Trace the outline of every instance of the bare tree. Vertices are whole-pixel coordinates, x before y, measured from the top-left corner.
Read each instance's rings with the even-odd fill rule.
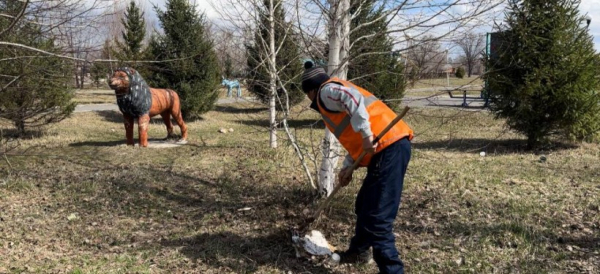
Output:
[[[464,61],[466,65],[468,77],[471,77],[474,69],[481,57],[484,49],[485,43],[482,35],[474,33],[470,31],[471,32],[467,32],[461,36],[459,40],[458,38],[455,43],[461,48],[464,54]]]
[[[345,80],[348,72],[348,62],[350,47],[350,28],[351,18],[349,10],[350,8],[350,0],[328,0],[329,7],[328,19],[329,17],[328,30],[329,34],[327,72],[332,76]],[[322,143],[323,157],[318,179],[319,189],[324,192],[324,196],[328,196],[333,191],[336,177],[335,172],[340,154],[339,152],[341,147],[334,134],[326,127]]]
[[[27,45],[16,43],[11,43],[3,39],[5,35],[11,31],[17,24],[28,24],[36,27],[45,39],[52,39],[61,50],[58,54],[70,56],[77,59],[86,60],[90,52],[96,51],[102,46],[102,40],[98,38],[98,33],[102,33],[103,22],[105,18],[111,14],[110,3],[100,0],[68,0],[46,1],[28,1],[5,0],[2,2],[19,2],[23,3],[22,11],[16,15],[9,14],[0,12],[0,18],[11,20],[7,29],[0,30],[0,44],[10,47],[24,49],[30,49]],[[83,77],[87,69],[87,62],[77,62],[74,75],[76,86],[81,87],[83,82]],[[31,58],[31,56],[18,56],[10,60],[0,60],[0,62]],[[34,58],[44,58],[42,54]],[[11,75],[10,77],[18,77],[18,75]]]
[[[439,67],[445,62],[444,56],[445,53],[442,49],[439,40],[434,38],[433,36],[428,35],[421,39],[414,41],[416,44],[408,49],[406,53],[411,62],[408,68],[412,77],[417,80],[425,76],[427,73],[438,72]]]
[[[289,75],[289,67],[300,65],[301,56],[289,56],[289,50],[283,48],[287,44],[286,40],[297,38],[293,32],[293,24],[279,20],[281,14],[275,14],[283,12],[286,19],[292,19],[294,15],[289,12],[293,0],[252,0],[248,1],[236,0],[226,0],[219,3],[215,10],[219,11],[222,20],[219,33],[227,39],[219,43],[223,53],[227,53],[241,61],[240,65],[247,66],[246,60],[256,65],[247,69],[266,71],[268,75],[267,79],[255,84],[262,85],[268,91],[269,121],[269,146],[275,149],[278,145],[278,139],[277,130],[282,126],[289,141],[297,155],[309,180],[312,187],[316,189],[307,160],[311,156],[306,153],[306,148],[299,143],[287,122],[290,115],[290,80],[301,75]],[[235,44],[243,42],[245,46],[241,54]],[[284,59],[279,56],[286,51],[288,55]],[[258,51],[255,55],[249,53],[248,48],[251,52]]]
[[[239,76],[243,75],[243,71],[246,64],[246,57],[243,40],[242,40],[235,36],[234,30],[226,28],[221,28],[213,27],[211,30],[211,37],[213,38],[217,55],[221,63],[221,67],[223,68],[223,75],[226,77]]]
[[[304,36],[305,44],[309,44],[316,37],[327,37],[328,43],[327,73],[345,79],[347,65],[354,58],[376,54],[389,54],[389,52],[365,52],[355,56],[348,56],[349,49],[358,41],[367,40],[378,34],[367,34],[350,41],[350,34],[378,21],[384,21],[387,25],[387,34],[396,38],[394,44],[399,48],[396,52],[401,53],[419,45],[418,41],[408,46],[404,37],[412,37],[415,41],[424,40],[440,40],[448,38],[457,29],[469,24],[482,24],[489,21],[489,12],[503,2],[503,0],[483,0],[479,1],[467,0],[439,1],[417,0],[386,0],[378,2],[385,10],[380,16],[356,26],[350,30],[350,21],[353,15],[350,9],[350,0],[298,0],[302,2],[297,4],[299,17],[298,22],[298,28]],[[332,189],[335,182],[335,167],[338,161],[339,147],[334,137],[326,130],[323,142],[323,158],[319,176],[320,189]],[[368,0],[356,0],[358,9],[363,8]],[[431,35],[431,39],[422,39],[427,35]],[[307,54],[314,55],[314,51]]]
[[[269,125],[270,146],[275,149],[278,145],[277,134],[278,125],[277,116],[277,106],[283,106],[283,102],[278,102],[279,92],[281,88],[277,81],[282,75],[292,65],[299,65],[300,56],[294,57],[287,56],[288,59],[283,59],[278,55],[287,49],[283,47],[292,35],[293,25],[285,22],[277,18],[292,16],[284,10],[286,2],[282,0],[255,0],[249,1],[229,0],[221,3],[215,10],[221,11],[221,16],[231,27],[237,37],[248,38],[245,42],[249,50],[257,53],[250,56],[248,62],[253,64],[252,70],[257,73],[268,74],[267,78],[256,81],[251,80],[253,85],[258,87],[262,90],[268,90],[267,95],[269,110]]]

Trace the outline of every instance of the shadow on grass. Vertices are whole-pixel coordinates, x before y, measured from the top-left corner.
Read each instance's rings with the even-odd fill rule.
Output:
[[[269,111],[268,110],[268,108],[264,107],[258,107],[250,105],[251,106],[245,107],[238,105],[218,105],[215,107],[215,111],[233,114],[252,114]]]
[[[446,104],[430,103],[425,106],[430,107],[449,108],[455,108],[461,110],[459,109],[468,110],[485,110],[485,108],[481,105],[468,103],[467,106],[462,106],[462,100],[461,103],[455,104]]]
[[[252,273],[258,271],[260,266],[270,266],[286,273],[290,271],[294,273],[330,273],[327,268],[302,263],[302,259],[295,258],[295,252],[291,246],[291,242],[287,231],[282,230],[266,233],[261,233],[257,236],[242,236],[229,232],[207,233],[203,233],[190,237],[179,238],[174,240],[165,240],[160,243],[167,248],[176,248],[183,254],[195,262],[199,260],[210,265],[214,268],[219,269],[223,269],[237,273]]]
[[[563,260],[581,259],[586,260],[600,260],[593,252],[600,249],[600,240],[598,228],[592,228],[592,232],[584,233],[579,226],[573,225],[566,228],[561,222],[569,221],[556,220],[551,216],[527,223],[527,214],[523,213],[511,218],[505,218],[502,211],[496,212],[498,219],[490,220],[485,217],[478,217],[469,218],[464,222],[444,214],[436,214],[436,209],[430,209],[431,204],[440,203],[441,194],[429,190],[418,193],[413,193],[404,199],[405,204],[398,215],[399,221],[395,225],[394,229],[416,235],[427,234],[446,239],[462,239],[468,241],[472,244],[481,245],[489,243],[495,248],[502,249],[526,250],[532,248],[553,252],[555,256],[564,255]],[[539,265],[540,261],[545,255],[539,258],[534,258],[528,266],[532,269],[546,269],[549,265]],[[499,200],[492,202],[491,208],[501,209],[507,207],[505,203]],[[435,225],[421,223],[424,218],[423,213],[430,214],[428,218],[435,219]],[[577,246],[581,252],[568,252],[569,246],[573,247]],[[475,207],[471,210],[478,211]]]
[[[121,112],[117,110],[101,110],[99,111],[95,111],[99,116],[103,117],[104,120],[109,122],[123,124],[124,120],[123,116]],[[157,125],[164,125],[163,119],[160,115],[156,115],[151,118],[150,123]],[[183,119],[185,123],[190,123],[196,121],[201,121],[205,119],[201,117],[194,117],[192,118]],[[178,126],[174,119],[171,116],[171,122],[175,129],[178,129]],[[137,132],[137,121],[134,119],[135,126],[134,127]]]
[[[171,163],[110,163],[110,154],[91,147],[85,154],[92,157],[66,157],[62,163],[73,167],[84,166],[80,173],[70,172],[59,176],[49,171],[37,175],[41,179],[56,176],[68,181],[78,180],[78,184],[63,184],[49,185],[53,190],[69,195],[71,203],[62,206],[76,209],[81,216],[98,216],[108,212],[135,219],[151,218],[160,223],[162,228],[158,233],[162,235],[181,235],[182,231],[192,232],[195,236],[170,236],[152,244],[140,243],[138,248],[145,250],[160,248],[176,249],[184,255],[214,269],[228,268],[235,273],[246,273],[256,271],[262,266],[293,272],[328,273],[326,269],[296,258],[287,229],[287,224],[299,222],[300,217],[290,213],[303,211],[313,199],[312,192],[304,185],[270,185],[259,182],[265,177],[243,174],[241,178],[227,173],[214,177],[198,172],[174,171],[175,161]],[[134,222],[130,231],[104,231],[114,244],[126,246],[131,240],[121,237],[140,229]],[[212,232],[218,227],[228,227],[227,232]],[[166,215],[167,208],[172,216]]]
[[[73,143],[69,144],[69,146],[74,147],[83,147],[87,146],[92,147],[100,147],[125,146],[126,144],[125,135],[123,140],[109,141],[89,141]],[[148,138],[148,142],[150,142],[149,146],[164,144],[177,144],[177,142],[181,137],[181,135],[176,134],[170,138],[164,137],[166,138]],[[134,144],[139,147],[139,139],[134,138]],[[185,143],[181,145],[186,145]],[[165,148],[170,148],[169,146]],[[124,129],[123,132],[124,135]]]
[[[308,128],[312,127],[323,128],[326,127],[321,119],[291,119],[287,121],[290,128]],[[251,120],[246,120],[238,121],[242,124],[250,126],[269,127],[269,121],[261,119],[255,119]]]
[[[417,142],[413,142],[413,148],[417,149],[432,150],[443,150],[463,152],[476,152],[485,151],[489,154],[507,154],[527,152],[527,140],[523,139],[493,139],[471,138],[469,139],[455,139],[447,141],[437,141]],[[574,144],[554,141],[542,146],[534,151],[557,151],[576,148],[578,147]]]
[[[98,111],[94,112],[96,113],[106,121],[115,123],[119,123],[121,124],[125,121],[121,112],[116,110],[100,110],[102,111]]]
[[[503,223],[494,223],[466,224],[455,222],[449,222],[441,232],[450,238],[458,238],[462,236],[484,239],[490,239],[492,244],[497,248],[506,249],[524,249],[512,239],[520,239],[525,244],[545,248],[550,251],[559,252],[563,252],[567,250],[569,246],[577,246],[582,252],[568,253],[569,259],[582,258],[586,260],[596,257],[594,251],[600,249],[600,238],[597,236],[580,234],[575,236],[561,236],[561,232],[549,229],[539,229],[534,226],[530,225],[521,224],[515,221],[508,220]],[[508,239],[506,235],[512,235]]]
[[[74,147],[84,147],[88,146],[93,147],[109,147],[118,146],[126,144],[126,140],[122,139],[124,140],[110,141],[88,141],[73,143],[69,144],[69,146]]]
[[[30,129],[26,128],[25,132],[21,133],[20,134],[16,128],[8,128],[6,129],[2,129],[2,135],[4,136],[0,136],[1,137],[13,138],[18,139],[35,139],[44,137],[52,135],[56,135],[56,133],[52,134],[53,133],[49,133],[43,128],[34,128]]]

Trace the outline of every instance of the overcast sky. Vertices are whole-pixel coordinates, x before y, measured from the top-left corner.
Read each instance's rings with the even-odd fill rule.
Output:
[[[581,14],[588,14],[593,18],[590,27],[590,33],[594,36],[594,40],[596,51],[600,52],[600,0],[581,0],[580,10]],[[200,12],[205,12],[207,16],[210,20],[214,20],[218,19],[219,15],[214,9],[212,3],[213,0],[188,0],[189,2],[198,4],[196,5]],[[154,5],[158,5],[163,11],[166,0],[141,0],[146,9],[146,13],[151,17],[156,18],[156,15],[152,7]]]

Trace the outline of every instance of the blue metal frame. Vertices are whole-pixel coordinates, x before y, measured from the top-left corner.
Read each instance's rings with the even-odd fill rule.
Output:
[[[483,108],[489,107],[489,85],[487,79],[486,79],[484,83],[484,88],[481,93],[480,97],[484,99],[485,101]],[[491,46],[491,33],[486,33],[486,48],[485,50],[486,58],[490,58]],[[485,73],[487,73],[488,69],[486,65],[484,74]]]

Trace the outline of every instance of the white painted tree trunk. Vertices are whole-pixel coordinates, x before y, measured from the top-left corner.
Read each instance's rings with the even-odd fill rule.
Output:
[[[269,65],[270,81],[269,85],[270,91],[269,109],[270,115],[270,148],[277,148],[277,134],[276,111],[276,105],[277,89],[276,82],[277,76],[276,59],[275,36],[275,31],[274,12],[275,8],[273,0],[269,0],[269,5]]]
[[[349,14],[350,0],[329,0],[330,5],[329,38],[329,51],[327,73],[341,79],[346,79],[347,73],[347,60],[349,48],[350,18]],[[336,183],[336,168],[339,160],[340,150],[340,145],[335,136],[326,128],[322,145],[323,157],[319,174],[319,189],[324,195],[329,196],[333,189]]]

